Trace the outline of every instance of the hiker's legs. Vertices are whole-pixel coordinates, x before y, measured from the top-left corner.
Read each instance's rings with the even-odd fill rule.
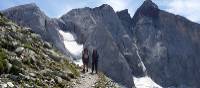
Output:
[[[83,62],[83,72],[85,72],[85,64]]]
[[[98,63],[96,61],[95,66],[95,70],[97,74],[98,72]]]
[[[94,70],[94,63],[92,61],[92,74]]]
[[[88,63],[86,63],[86,72],[88,72]]]

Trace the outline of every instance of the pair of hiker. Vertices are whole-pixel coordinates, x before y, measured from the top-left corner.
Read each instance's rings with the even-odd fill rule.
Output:
[[[88,71],[89,57],[89,50],[86,48],[85,47],[82,54],[83,68],[83,72],[85,72],[85,69],[87,73]],[[99,56],[96,49],[94,49],[92,53],[92,74],[95,69],[96,73],[98,73],[98,69],[97,71],[98,67],[98,58]]]

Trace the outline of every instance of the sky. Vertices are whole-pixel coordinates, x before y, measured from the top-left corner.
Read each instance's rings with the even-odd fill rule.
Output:
[[[79,8],[87,7],[91,7],[92,8],[97,7],[103,4],[108,4],[112,6],[115,11],[119,11],[121,10],[128,9],[131,16],[133,16],[135,12],[140,6],[143,2],[145,0],[1,0],[0,6],[0,10],[3,10],[14,6],[26,4],[31,3],[36,3],[36,5],[40,7],[41,10],[45,12],[47,16],[54,18],[58,18],[72,9]],[[174,13],[174,14],[183,16],[191,20],[192,21],[200,23],[200,7],[199,2],[200,0],[151,0],[154,2],[158,5],[160,9],[170,12]]]

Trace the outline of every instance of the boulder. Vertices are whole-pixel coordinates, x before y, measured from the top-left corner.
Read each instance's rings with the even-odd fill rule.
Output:
[[[18,55],[19,56],[20,56],[24,49],[24,47],[17,47],[15,51]]]
[[[60,84],[62,83],[62,78],[58,76],[56,76],[55,79],[56,82]]]
[[[7,85],[12,88],[14,87],[13,83],[11,82],[7,82]]]

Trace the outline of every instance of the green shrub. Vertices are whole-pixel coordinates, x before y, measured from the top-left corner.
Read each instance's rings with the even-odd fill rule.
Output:
[[[7,62],[6,63],[7,56],[5,52],[1,49],[0,50],[0,73],[2,73],[6,70]]]
[[[80,76],[80,72],[79,72],[74,64],[70,64],[67,60],[63,61],[65,62],[65,64],[72,73],[76,76]]]
[[[13,75],[17,75],[22,72],[20,68],[14,65],[14,67],[13,65],[10,71],[10,73],[15,74]]]
[[[34,49],[31,44],[27,43],[26,44],[25,43],[23,47],[33,50],[34,50]]]

